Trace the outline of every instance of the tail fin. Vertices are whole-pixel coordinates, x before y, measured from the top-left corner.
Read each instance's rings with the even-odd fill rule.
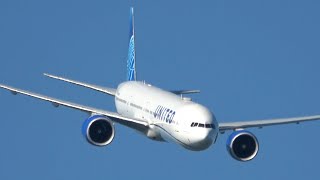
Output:
[[[127,61],[127,80],[130,81],[135,81],[136,79],[136,71],[135,64],[136,66],[135,59],[135,51],[134,34],[134,22],[133,7],[131,7],[130,10],[130,23],[129,40],[128,58]]]

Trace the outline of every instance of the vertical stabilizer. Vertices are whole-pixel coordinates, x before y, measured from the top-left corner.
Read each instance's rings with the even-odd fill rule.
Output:
[[[135,40],[134,33],[134,20],[133,7],[131,7],[130,10],[130,23],[129,40],[129,44],[127,64],[127,80],[130,81],[135,81],[136,79],[136,71],[135,64],[136,66],[135,59],[135,47],[134,38]]]

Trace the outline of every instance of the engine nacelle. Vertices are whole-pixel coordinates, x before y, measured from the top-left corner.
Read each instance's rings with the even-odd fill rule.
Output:
[[[257,155],[259,148],[259,144],[257,139],[251,132],[243,130],[238,130],[240,131],[234,131],[229,137],[227,141],[227,148],[231,156],[235,159],[241,161],[247,161],[251,160]]]
[[[94,145],[99,146],[105,146],[111,143],[114,137],[115,133],[115,131],[113,123],[106,117],[98,115],[94,115],[85,120],[82,127],[82,132],[83,134],[86,138],[88,142]]]

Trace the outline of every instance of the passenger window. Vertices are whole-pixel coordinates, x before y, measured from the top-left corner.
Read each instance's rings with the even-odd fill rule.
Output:
[[[200,122],[199,127],[204,127],[204,124],[201,124]]]

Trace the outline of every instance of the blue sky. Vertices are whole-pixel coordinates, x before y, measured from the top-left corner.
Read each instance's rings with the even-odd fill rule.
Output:
[[[125,79],[125,72],[128,38],[129,7],[135,5],[135,15],[137,62],[138,78],[166,89],[200,89],[202,93],[192,96],[194,101],[204,104],[212,110],[220,122],[263,119],[320,114],[320,70],[319,51],[320,43],[320,5],[319,1],[276,0],[262,1],[258,0],[230,1],[215,0],[191,1],[103,1],[63,0],[50,1],[34,0],[1,0],[0,5],[0,82],[25,89],[83,104],[115,111],[113,99],[106,95],[45,78],[42,73],[47,72],[83,81],[110,87],[115,87]],[[81,125],[88,115],[84,113],[64,108],[53,108],[51,104],[18,95],[13,97],[6,91],[0,90],[0,101],[1,122],[0,131],[0,179],[151,179],[258,179],[313,179],[318,176],[318,167],[320,146],[319,137],[320,122],[314,122],[257,129],[249,129],[259,138],[260,150],[258,155],[252,162],[244,163],[233,160],[226,150],[225,143],[230,132],[220,136],[216,144],[204,152],[190,152],[174,144],[153,142],[130,129],[117,125],[115,138],[112,144],[104,148],[90,146],[81,135]]]

